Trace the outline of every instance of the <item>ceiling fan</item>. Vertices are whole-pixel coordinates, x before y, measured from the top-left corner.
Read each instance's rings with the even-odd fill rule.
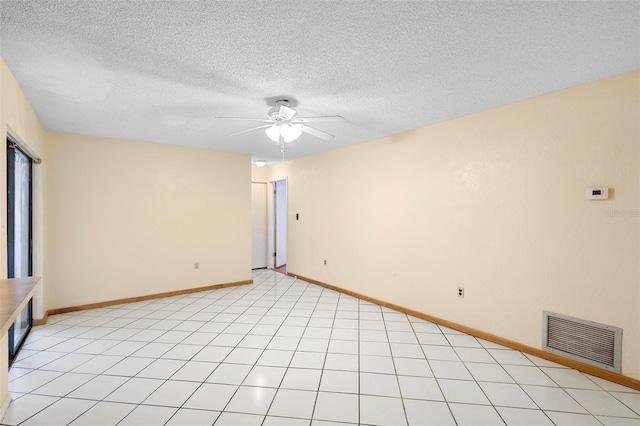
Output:
[[[341,116],[326,116],[304,117],[299,116],[296,110],[291,107],[288,100],[282,99],[275,102],[276,106],[268,110],[268,119],[257,118],[235,117],[215,117],[219,119],[257,121],[267,124],[261,125],[239,132],[227,136],[235,136],[259,129],[263,129],[268,137],[275,142],[283,144],[294,141],[300,137],[302,133],[306,133],[318,138],[325,140],[331,140],[334,136],[328,133],[309,126],[305,123],[336,121],[341,121],[345,118]]]

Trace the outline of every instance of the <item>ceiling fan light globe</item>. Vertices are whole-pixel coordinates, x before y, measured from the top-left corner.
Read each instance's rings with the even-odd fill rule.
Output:
[[[266,128],[265,131],[266,134],[269,138],[270,139],[275,142],[279,142],[280,135],[281,133],[278,125],[277,127],[275,124],[271,126]]]
[[[298,125],[294,124],[289,124],[281,126],[280,132],[283,138],[284,142],[291,142],[297,140],[301,136],[302,132]]]

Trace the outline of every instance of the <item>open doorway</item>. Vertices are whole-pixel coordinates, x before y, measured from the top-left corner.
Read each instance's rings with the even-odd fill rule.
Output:
[[[286,274],[287,258],[287,184],[286,180],[272,181],[273,193],[273,227],[274,231],[273,246],[273,269],[279,272]]]

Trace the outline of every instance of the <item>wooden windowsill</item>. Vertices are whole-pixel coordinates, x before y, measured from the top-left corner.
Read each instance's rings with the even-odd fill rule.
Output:
[[[26,278],[0,279],[0,336],[4,336],[7,332],[19,314],[24,308],[35,292],[40,282],[41,277],[24,277]]]

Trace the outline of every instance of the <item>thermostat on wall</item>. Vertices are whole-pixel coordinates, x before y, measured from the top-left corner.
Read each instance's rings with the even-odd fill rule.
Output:
[[[608,188],[587,188],[586,191],[586,197],[587,199],[598,200],[604,200],[608,199]]]

